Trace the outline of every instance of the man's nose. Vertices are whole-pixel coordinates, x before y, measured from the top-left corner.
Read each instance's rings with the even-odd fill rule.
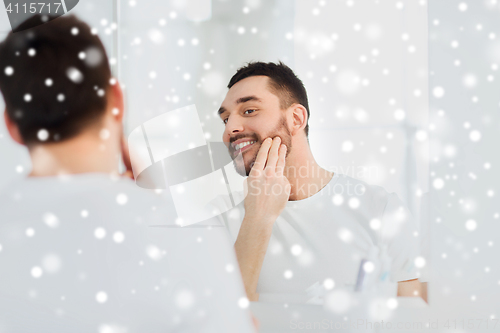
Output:
[[[242,132],[244,129],[242,121],[237,117],[231,117],[227,120],[225,128],[225,132],[224,134],[226,139],[237,133]]]

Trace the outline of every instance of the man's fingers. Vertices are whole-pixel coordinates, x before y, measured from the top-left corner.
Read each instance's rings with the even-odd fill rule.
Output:
[[[281,138],[277,136],[273,139],[271,148],[270,149],[269,154],[265,168],[275,170],[277,164],[278,158],[278,153],[281,142]]]
[[[251,170],[255,170],[259,171],[263,170],[266,163],[266,161],[268,157],[268,153],[271,146],[272,140],[271,138],[266,138],[268,139],[265,139],[260,148],[257,155],[256,160]]]
[[[276,173],[278,176],[282,176],[284,171],[285,164],[285,160],[287,148],[287,146],[283,144],[282,143],[279,149],[279,155],[277,164],[276,169]]]

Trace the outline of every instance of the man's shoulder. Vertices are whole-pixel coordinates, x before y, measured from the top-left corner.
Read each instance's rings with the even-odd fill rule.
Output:
[[[167,192],[160,193],[138,187],[133,180],[121,177],[115,177],[104,174],[82,174],[77,176],[59,177],[26,178],[13,181],[0,191],[0,208],[6,217],[24,219],[29,218],[34,215],[46,214],[46,212],[57,212],[84,216],[91,213],[101,216],[126,216],[128,211],[130,215],[157,216],[167,216],[172,219],[176,216],[172,201]]]
[[[391,194],[384,188],[382,186],[370,184],[365,181],[343,174],[337,174],[337,179],[334,183],[333,181],[328,192],[333,196],[337,195],[347,200],[359,201],[360,203],[368,205],[370,204],[378,206],[385,206],[390,198]]]

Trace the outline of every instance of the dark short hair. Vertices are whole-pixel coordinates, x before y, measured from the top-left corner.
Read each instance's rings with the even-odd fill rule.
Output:
[[[269,88],[272,93],[279,97],[281,109],[286,109],[295,103],[301,104],[307,111],[308,118],[307,123],[304,129],[307,138],[309,129],[308,123],[310,115],[307,94],[306,90],[302,82],[293,71],[293,70],[280,61],[278,63],[250,62],[245,66],[238,69],[231,79],[228,85],[229,89],[238,82],[246,78],[254,76],[266,76],[270,78],[269,83]]]
[[[111,72],[104,46],[88,25],[73,15],[63,16],[57,18],[40,15],[34,15],[19,26],[20,32],[10,32],[6,38],[0,45],[0,89],[4,98],[9,118],[18,126],[22,139],[27,146],[36,143],[61,141],[74,137],[87,127],[100,123],[106,109],[111,76]],[[38,133],[43,128],[50,134],[46,140],[39,140]],[[47,23],[25,30],[23,28],[35,26],[41,20]]]

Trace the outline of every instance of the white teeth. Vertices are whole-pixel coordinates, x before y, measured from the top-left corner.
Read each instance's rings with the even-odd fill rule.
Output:
[[[255,143],[255,141],[247,141],[236,145],[235,148],[235,150],[239,150],[248,145],[251,144]]]

